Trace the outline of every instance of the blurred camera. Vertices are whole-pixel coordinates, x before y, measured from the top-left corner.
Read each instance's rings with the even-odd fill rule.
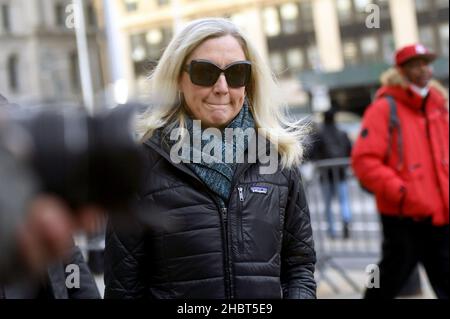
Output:
[[[135,108],[131,105],[124,105],[109,111],[90,116],[83,110],[78,109],[62,110],[25,110],[21,109],[0,113],[0,253],[0,277],[14,272],[13,260],[15,260],[15,232],[17,225],[24,221],[28,203],[39,193],[53,194],[63,199],[74,211],[85,204],[93,204],[101,207],[109,213],[131,211],[131,204],[139,183],[141,164],[141,160],[132,129],[132,123]]]
[[[35,181],[39,191],[56,195],[61,197],[74,209],[86,204],[96,204],[108,210],[126,209],[137,188],[140,174],[140,159],[132,128],[134,109],[131,105],[123,106],[92,116],[88,115],[84,110],[77,109],[63,110],[20,111],[12,114],[12,120],[6,129],[1,134],[4,148],[8,149],[27,169],[32,175],[29,179]]]

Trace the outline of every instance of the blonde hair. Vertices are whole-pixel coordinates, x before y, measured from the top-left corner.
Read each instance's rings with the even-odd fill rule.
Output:
[[[303,154],[302,143],[306,133],[306,126],[299,121],[293,122],[288,119],[287,106],[282,100],[275,78],[269,68],[242,32],[229,20],[220,18],[207,18],[192,21],[180,32],[175,35],[164,52],[156,67],[150,75],[150,86],[152,97],[152,105],[144,113],[140,115],[137,124],[137,132],[143,142],[151,137],[157,128],[166,127],[170,130],[177,125],[181,128],[185,128],[184,118],[185,112],[178,90],[178,82],[183,66],[190,55],[199,45],[208,39],[231,35],[240,43],[246,57],[252,64],[251,80],[246,89],[249,106],[255,120],[256,129],[262,128],[268,132],[267,138],[278,147],[282,168],[289,168],[300,164]]]

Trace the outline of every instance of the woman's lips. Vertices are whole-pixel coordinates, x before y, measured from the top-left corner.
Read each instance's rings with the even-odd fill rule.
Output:
[[[230,104],[228,103],[213,103],[205,102],[206,104],[215,108],[221,108],[226,107]]]
[[[212,105],[228,105],[229,103],[230,102],[223,103],[219,103],[205,102],[206,103]]]

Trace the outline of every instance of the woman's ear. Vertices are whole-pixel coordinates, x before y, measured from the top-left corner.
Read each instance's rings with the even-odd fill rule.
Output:
[[[185,72],[181,72],[178,76],[177,83],[177,90],[182,93],[184,92],[183,81],[183,73]]]

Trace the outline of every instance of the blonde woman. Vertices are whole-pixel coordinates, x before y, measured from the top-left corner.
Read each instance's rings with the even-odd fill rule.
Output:
[[[234,24],[224,19],[201,19],[190,23],[172,39],[151,76],[153,105],[139,120],[139,132],[142,137],[142,150],[146,164],[144,176],[137,203],[138,218],[134,226],[112,221],[107,232],[105,263],[105,298],[316,298],[316,285],[314,279],[315,257],[309,213],[298,168],[302,155],[301,139],[304,134],[297,123],[290,123],[285,116],[272,75],[249,41]]]

